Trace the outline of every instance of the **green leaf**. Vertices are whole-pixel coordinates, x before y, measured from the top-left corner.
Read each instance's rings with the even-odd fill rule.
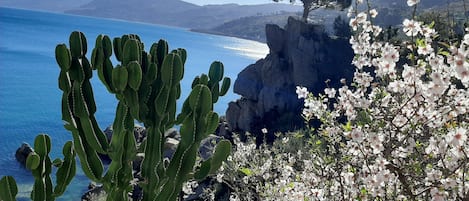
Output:
[[[352,131],[352,128],[351,121],[349,121],[345,124],[347,125],[343,125],[344,130],[348,132]]]
[[[253,173],[249,168],[241,168],[238,170],[247,176],[249,176],[253,175]]]

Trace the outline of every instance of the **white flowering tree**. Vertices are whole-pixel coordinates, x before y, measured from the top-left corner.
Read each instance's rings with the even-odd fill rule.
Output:
[[[379,14],[369,6],[366,12],[350,11],[350,25],[355,34],[349,39],[356,56],[352,62],[357,68],[351,85],[345,85],[338,89],[326,88],[323,93],[316,96],[303,87],[297,87],[298,97],[305,100],[303,114],[306,121],[316,119],[321,122],[320,128],[316,128],[306,143],[300,132],[292,136],[287,136],[270,147],[255,148],[255,144],[235,142],[237,149],[223,166],[223,170],[217,176],[217,180],[230,186],[232,191],[231,200],[436,200],[469,200],[469,100],[469,34],[465,35],[462,41],[452,44],[439,43],[438,33],[429,25],[416,21],[414,17],[418,0],[407,0],[407,4],[414,12],[411,18],[403,21],[402,34],[407,37],[401,45],[379,40],[382,29],[369,22]],[[357,0],[356,5],[364,2]]]
[[[307,121],[317,118],[323,123],[318,132],[327,148],[328,152],[339,158],[328,164],[319,164],[323,169],[313,176],[318,182],[312,185],[324,189],[323,196],[340,200],[362,199],[395,200],[469,200],[469,142],[467,138],[469,123],[469,64],[469,34],[464,35],[464,40],[459,43],[435,46],[438,35],[431,27],[413,19],[405,19],[403,23],[403,32],[409,40],[399,46],[376,40],[382,29],[372,24],[368,19],[376,17],[377,13],[375,9],[367,9],[370,11],[358,13],[351,19],[350,25],[356,34],[349,40],[356,55],[352,63],[357,67],[351,86],[344,86],[338,90],[330,88],[325,89],[324,94],[316,97],[300,86],[297,90],[298,96],[305,99],[304,117]],[[408,6],[416,8],[420,0],[407,0]],[[400,61],[400,52],[406,52],[406,61]],[[346,117],[346,121],[338,121],[342,117]]]

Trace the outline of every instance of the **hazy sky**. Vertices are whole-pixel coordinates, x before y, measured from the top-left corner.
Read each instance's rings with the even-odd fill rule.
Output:
[[[274,1],[270,0],[182,0],[184,1],[200,5],[213,4],[222,4],[231,3],[235,3],[243,5],[250,4],[258,4],[271,3]],[[289,2],[288,0],[284,0],[285,2]]]

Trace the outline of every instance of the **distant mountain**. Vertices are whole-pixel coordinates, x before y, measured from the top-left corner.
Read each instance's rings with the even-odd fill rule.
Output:
[[[22,9],[39,10],[58,12],[62,12],[66,10],[73,9],[90,2],[93,0],[0,0],[0,6],[5,7],[20,8]]]
[[[276,24],[282,27],[286,24],[289,16],[299,15],[300,13],[283,12],[283,13],[269,15],[257,16],[252,16],[244,17],[224,23],[221,25],[208,29],[192,29],[192,31],[213,34],[229,36],[241,38],[263,42],[266,42],[265,29],[265,24]]]
[[[276,24],[283,26],[289,16],[298,16],[302,11],[302,6],[296,6],[289,4],[274,3],[258,5],[245,5],[231,4],[199,6],[180,0],[59,0],[0,0],[0,6],[39,10],[44,10],[89,16],[118,19],[182,27],[201,32],[244,38],[264,42],[265,38],[264,28],[266,24]],[[401,24],[403,19],[412,17],[412,10],[401,0],[370,0],[372,8],[377,8],[379,14],[374,22],[384,27]],[[464,8],[460,0],[450,0],[446,1],[436,0],[424,0],[419,4],[417,12],[421,13],[427,11],[443,12],[460,10]],[[327,25],[326,29],[330,31],[333,20],[338,15],[344,15],[345,12],[329,10],[316,10],[311,12],[310,21]],[[360,10],[367,9],[363,6]]]
[[[300,11],[302,7],[285,4],[281,4],[245,5],[232,4],[200,6],[179,0],[135,0],[131,1],[123,0],[94,0],[76,9],[65,11],[67,13],[90,16],[129,20],[188,28],[197,29],[206,29],[221,25],[226,22],[243,17],[270,14],[278,12],[293,12]]]

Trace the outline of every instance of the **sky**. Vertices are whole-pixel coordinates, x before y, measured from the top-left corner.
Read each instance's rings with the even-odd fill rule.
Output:
[[[239,4],[243,5],[254,4],[260,4],[271,3],[274,1],[270,0],[182,0],[184,1],[192,3],[199,5],[216,4],[236,3]],[[285,2],[289,2],[288,0],[284,0]]]

